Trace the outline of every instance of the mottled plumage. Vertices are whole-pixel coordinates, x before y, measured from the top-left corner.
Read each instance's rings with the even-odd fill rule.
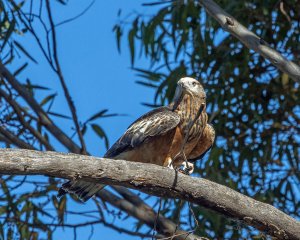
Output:
[[[197,80],[190,78],[182,78],[178,83],[175,94],[174,101],[168,106],[157,108],[145,114],[131,124],[127,130],[106,153],[104,157],[115,159],[122,159],[137,162],[150,163],[173,168],[178,168],[184,165],[185,157],[190,161],[194,161],[203,156],[211,147],[213,143],[215,134],[212,126],[207,124],[206,103],[206,95],[202,86]],[[74,193],[83,201],[87,200],[103,187],[103,185],[81,181],[70,181],[62,185],[59,194],[61,196],[67,192]],[[197,115],[201,105],[204,107],[200,115],[192,126],[191,125]],[[187,141],[183,148],[184,139],[188,133]]]
[[[180,116],[174,112],[172,110],[170,107],[160,107],[149,112],[138,119],[132,124],[131,124],[127,130],[122,136],[107,152],[104,157],[109,158],[114,158],[124,152],[126,152],[138,147],[143,143],[148,140],[156,136],[160,136],[165,134],[169,131],[173,129],[179,124],[180,120]]]

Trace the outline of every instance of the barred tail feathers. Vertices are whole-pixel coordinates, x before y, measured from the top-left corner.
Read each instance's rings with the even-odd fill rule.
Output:
[[[72,193],[76,195],[82,202],[86,202],[88,200],[95,194],[103,188],[106,186],[102,184],[95,183],[79,180],[75,180],[73,181],[69,181],[63,184],[61,188],[59,189],[58,193],[58,197],[61,197],[67,193]]]

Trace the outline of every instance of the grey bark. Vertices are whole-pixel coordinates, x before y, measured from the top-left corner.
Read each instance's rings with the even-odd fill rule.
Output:
[[[239,193],[227,187],[204,179],[187,176],[170,169],[155,165],[130,162],[122,160],[114,160],[74,154],[68,154],[53,152],[42,152],[30,150],[4,149],[0,149],[0,174],[34,175],[34,174],[51,176],[55,177],[73,179],[80,179],[112,185],[119,185],[139,190],[152,195],[183,199],[215,211],[229,218],[240,221],[255,228],[279,239],[300,239],[300,222],[285,214],[271,205],[260,202]]]
[[[300,82],[300,68],[298,65],[287,59],[278,52],[272,48],[261,38],[254,33],[250,31],[236,20],[235,18],[226,12],[221,8],[212,0],[198,0],[201,5],[205,8],[209,15],[219,22],[223,29],[229,32],[238,39],[250,49],[251,49],[258,53],[268,60],[275,66],[283,72],[287,74],[293,79]]]
[[[136,200],[137,196],[131,195],[129,190],[120,186],[116,191],[122,195],[127,195],[126,200],[119,201],[119,205],[113,204],[108,200],[115,199],[116,196],[112,193],[107,191],[105,196],[107,201],[108,202],[124,211],[128,214],[136,218],[140,221],[146,224],[151,228],[152,228],[156,222],[158,233],[163,234],[173,233],[175,231],[183,234],[172,238],[175,240],[191,240],[200,239],[199,237],[193,234],[189,234],[176,228],[176,224],[167,219],[160,214],[157,219],[156,213],[152,210],[151,214],[149,208],[141,199],[139,204],[139,208],[134,208],[130,207],[133,200]],[[76,153],[81,153],[82,151],[79,146],[60,129],[58,128],[30,94],[28,94],[26,90],[4,65],[0,61],[0,76],[4,77],[24,99],[28,103],[39,119],[41,124],[59,141],[70,151]],[[0,126],[0,139],[8,144],[13,144],[18,147],[35,150],[32,146],[19,139],[14,135]],[[104,198],[104,194],[100,194],[100,198],[101,196],[103,201]],[[142,217],[146,215],[146,219]]]

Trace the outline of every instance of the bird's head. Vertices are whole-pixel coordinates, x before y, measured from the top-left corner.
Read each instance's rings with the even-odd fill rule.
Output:
[[[183,77],[185,78],[181,78],[177,83],[177,87],[175,92],[174,101],[174,105],[173,109],[176,109],[178,105],[179,105],[185,94],[187,94],[191,96],[193,100],[200,100],[204,102],[205,102],[206,96],[206,94],[203,87],[200,83],[200,82],[195,79],[188,77]]]

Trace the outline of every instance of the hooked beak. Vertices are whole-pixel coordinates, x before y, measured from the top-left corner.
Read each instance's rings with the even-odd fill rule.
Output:
[[[175,93],[174,100],[174,104],[172,110],[172,111],[176,110],[179,105],[181,102],[185,94],[188,94],[192,96],[192,95],[186,88],[182,82],[178,82],[177,87]]]

